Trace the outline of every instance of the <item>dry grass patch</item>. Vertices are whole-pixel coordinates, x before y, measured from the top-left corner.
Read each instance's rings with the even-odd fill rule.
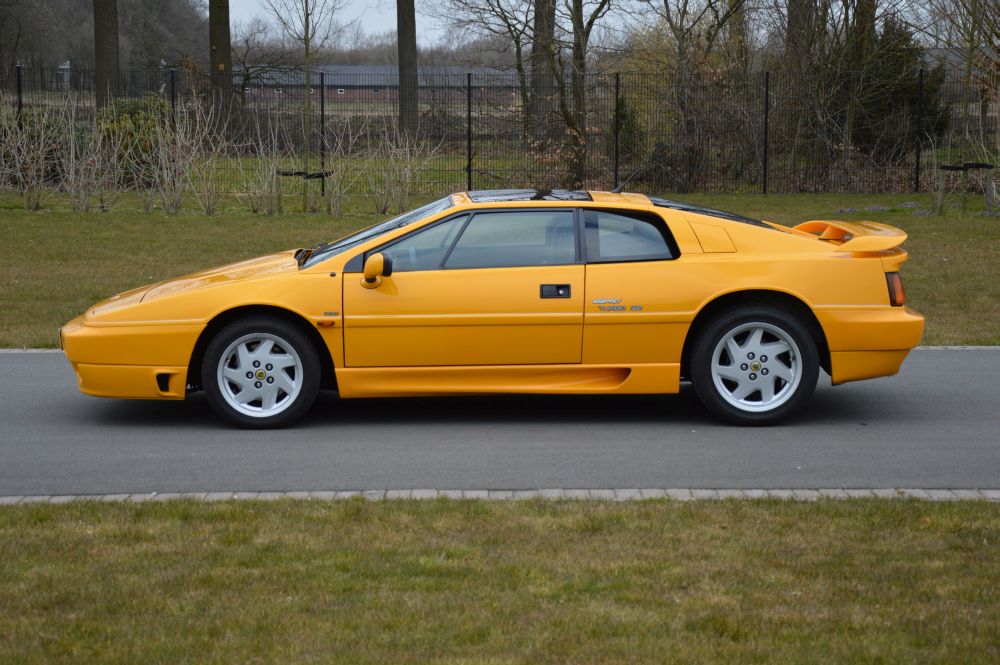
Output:
[[[266,502],[36,505],[0,508],[0,662],[179,662],[508,662],[513,663],[648,662],[939,662],[994,663],[1000,660],[1000,505],[981,502],[941,503],[877,500],[797,502],[487,502],[441,501]]]

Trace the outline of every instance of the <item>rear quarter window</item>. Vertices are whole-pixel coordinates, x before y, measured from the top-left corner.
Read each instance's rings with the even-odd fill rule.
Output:
[[[589,262],[618,262],[671,260],[677,258],[679,252],[665,223],[656,216],[617,211],[585,210],[584,215],[587,256]]]

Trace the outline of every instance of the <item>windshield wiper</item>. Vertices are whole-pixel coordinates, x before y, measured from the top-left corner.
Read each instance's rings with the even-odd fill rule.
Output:
[[[299,267],[301,267],[310,257],[326,248],[331,243],[321,242],[309,248],[300,248],[294,253],[294,257]]]

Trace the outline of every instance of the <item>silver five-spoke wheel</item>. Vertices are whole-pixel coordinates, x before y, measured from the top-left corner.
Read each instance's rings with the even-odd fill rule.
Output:
[[[266,417],[281,413],[293,403],[302,388],[302,362],[294,348],[287,342],[276,335],[263,333],[255,333],[242,336],[231,343],[223,353],[218,364],[217,378],[222,396],[234,410],[252,417]]]
[[[257,428],[281,427],[295,421],[307,412],[313,403],[319,389],[322,367],[317,345],[310,337],[309,328],[286,319],[264,316],[251,316],[231,322],[215,332],[205,351],[202,366],[202,384],[210,404],[224,418],[242,427]]]
[[[776,326],[761,322],[751,322],[736,327],[722,337],[715,346],[712,356],[712,377],[720,396],[732,405],[744,411],[755,412],[769,411],[783,404],[795,393],[802,376],[801,354],[798,345],[786,332]]]
[[[695,329],[688,365],[689,376],[700,400],[711,413],[732,423],[748,425],[766,425],[778,422],[803,407],[815,388],[819,368],[818,335],[823,334],[806,313],[762,303],[739,306],[717,313]]]

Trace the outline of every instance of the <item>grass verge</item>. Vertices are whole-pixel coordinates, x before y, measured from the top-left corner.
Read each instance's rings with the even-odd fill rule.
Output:
[[[904,500],[665,502],[556,502],[400,501],[262,502],[37,505],[0,508],[0,662],[279,662],[428,663],[871,662],[1000,662],[1000,506],[983,502],[936,503]]]
[[[211,218],[194,212],[146,215],[123,206],[106,213],[77,214],[55,202],[40,212],[24,212],[15,196],[0,197],[0,238],[0,347],[51,347],[57,344],[56,328],[96,301],[120,291],[197,270],[279,250],[309,245],[379,221],[366,200],[350,200],[343,218],[335,220],[323,214],[289,213],[273,217],[249,215],[233,202]],[[925,344],[1000,344],[1000,282],[993,276],[1000,252],[1000,219],[984,216],[976,209],[964,215],[952,207],[944,217],[919,216],[911,206],[931,207],[928,195],[826,195],[687,195],[682,199],[791,224],[811,219],[869,219],[899,226],[911,234],[906,246],[912,256],[903,273],[910,304],[928,317]]]

